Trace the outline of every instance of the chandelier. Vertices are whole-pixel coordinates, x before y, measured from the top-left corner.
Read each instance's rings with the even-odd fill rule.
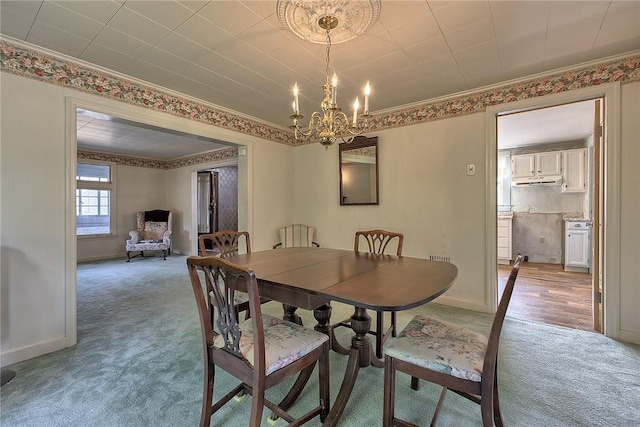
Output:
[[[302,115],[299,106],[299,88],[296,82],[293,88],[293,114],[288,117],[294,121],[290,127],[294,132],[295,140],[316,140],[326,148],[331,145],[339,138],[348,144],[356,136],[361,134],[368,128],[370,85],[368,81],[364,87],[363,106],[357,96],[354,101],[352,114],[347,115],[337,104],[338,77],[336,73],[331,74],[330,61],[330,51],[333,31],[338,43],[353,39],[375,24],[380,12],[380,0],[361,0],[357,1],[337,0],[309,1],[291,0],[279,0],[277,7],[280,21],[296,35],[313,43],[325,42],[326,50],[325,82],[323,86],[324,97],[320,104],[321,110],[313,112],[306,127],[301,126]],[[361,106],[363,111],[359,115]]]

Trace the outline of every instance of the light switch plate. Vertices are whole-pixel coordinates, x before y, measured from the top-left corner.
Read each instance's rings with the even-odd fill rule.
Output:
[[[467,175],[470,176],[475,175],[476,171],[475,166],[475,164],[468,164],[467,167]]]

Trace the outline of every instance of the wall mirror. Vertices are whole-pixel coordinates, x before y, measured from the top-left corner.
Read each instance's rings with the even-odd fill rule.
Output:
[[[339,146],[340,190],[340,205],[376,205],[379,203],[378,192],[378,168],[377,137],[368,138],[363,136],[359,136],[354,138],[351,143],[344,143]]]

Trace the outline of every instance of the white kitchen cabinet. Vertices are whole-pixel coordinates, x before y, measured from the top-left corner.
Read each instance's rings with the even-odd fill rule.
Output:
[[[536,174],[539,176],[556,175],[560,175],[562,172],[562,163],[563,151],[552,151],[550,152],[535,153]]]
[[[582,148],[580,149],[568,150],[564,151],[563,162],[563,175],[564,181],[562,191],[567,193],[576,192],[585,192],[587,189],[587,181],[586,177],[587,169],[587,148]]]
[[[498,217],[497,224],[497,256],[499,264],[509,264],[512,259],[512,217],[504,218]]]
[[[589,272],[590,262],[590,241],[589,237],[590,233],[589,226],[587,221],[565,221],[565,256],[564,269],[570,271]]]
[[[543,176],[558,175],[562,174],[562,165],[563,151],[552,151],[550,152],[545,152],[528,154],[516,155],[511,156],[512,178],[522,178]]]
[[[535,154],[527,154],[523,155],[511,155],[511,170],[512,178],[522,178],[533,177],[535,174]]]

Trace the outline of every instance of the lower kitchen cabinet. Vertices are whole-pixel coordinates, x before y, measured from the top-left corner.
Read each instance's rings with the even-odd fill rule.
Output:
[[[565,238],[564,269],[570,271],[589,272],[590,262],[590,228],[587,221],[565,221]]]
[[[498,217],[497,224],[497,258],[499,264],[509,264],[513,258],[512,253],[512,218],[502,218]]]

